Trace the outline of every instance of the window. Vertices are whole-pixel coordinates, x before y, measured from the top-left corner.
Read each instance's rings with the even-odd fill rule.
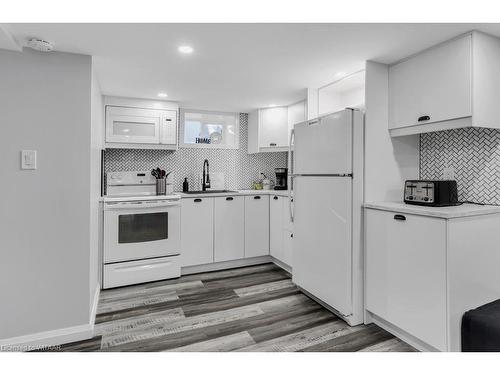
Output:
[[[181,147],[210,148],[235,149],[239,148],[239,114],[231,113],[214,112],[194,110],[181,110]]]

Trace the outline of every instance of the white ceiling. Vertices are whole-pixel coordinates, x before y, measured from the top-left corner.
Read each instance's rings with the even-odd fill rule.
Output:
[[[321,86],[334,80],[338,72],[350,73],[360,69],[366,60],[390,63],[469,30],[476,29],[500,36],[500,24],[6,24],[0,25],[22,45],[32,36],[55,42],[55,50],[92,55],[103,94],[157,99],[157,92],[168,92],[168,100],[178,101],[185,108],[231,111],[246,111],[271,104],[290,104],[305,97],[305,88]],[[190,55],[181,55],[176,48],[183,44],[191,45],[196,50]],[[0,37],[0,48],[12,49],[12,39]]]

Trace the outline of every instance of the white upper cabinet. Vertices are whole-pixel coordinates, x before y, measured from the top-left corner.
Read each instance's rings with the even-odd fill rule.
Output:
[[[288,141],[287,137],[288,133],[288,114],[287,107],[277,107],[273,108],[263,109],[259,111],[259,130],[260,134],[259,139],[259,148],[265,148],[286,147]]]
[[[106,148],[147,148],[170,149],[177,149],[177,134],[178,124],[176,107],[169,104],[165,104],[124,98],[112,98],[106,97],[105,113],[106,119],[105,142]]]
[[[500,77],[500,40],[482,33],[473,32],[431,48],[389,67],[389,128],[392,136],[398,136],[472,126],[496,128],[500,127],[499,117],[500,111],[493,98],[500,94]]]
[[[288,126],[287,139],[289,143],[290,137],[290,133],[293,128],[295,124],[300,123],[306,120],[307,114],[307,108],[306,101],[302,101],[288,106]]]
[[[317,90],[318,100],[318,117],[328,113],[337,112],[347,108],[352,108],[363,109],[365,105],[365,71],[361,70],[320,88]]]
[[[287,151],[288,147],[290,131],[294,124],[305,120],[306,116],[306,107],[305,100],[288,106],[276,107],[261,109],[249,113],[248,136],[248,152],[251,153],[280,151]]]

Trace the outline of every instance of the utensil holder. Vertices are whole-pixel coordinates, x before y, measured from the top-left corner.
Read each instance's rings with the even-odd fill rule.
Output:
[[[166,179],[164,178],[159,178],[161,179],[156,179],[156,195],[166,195]]]

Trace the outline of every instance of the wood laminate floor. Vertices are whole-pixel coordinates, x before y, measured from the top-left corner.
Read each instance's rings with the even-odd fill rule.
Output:
[[[311,352],[340,351],[416,351],[411,347],[375,325],[350,327],[346,323],[299,291],[292,282],[289,274],[272,263],[256,266],[184,276],[178,279],[150,283],[101,291],[95,327],[95,337],[88,340],[66,344],[61,347],[62,351],[255,351],[261,352],[278,351],[307,351]]]

